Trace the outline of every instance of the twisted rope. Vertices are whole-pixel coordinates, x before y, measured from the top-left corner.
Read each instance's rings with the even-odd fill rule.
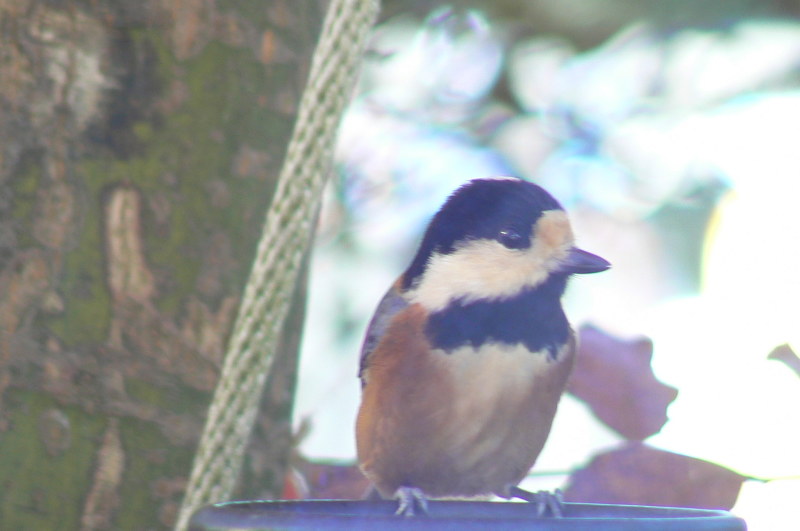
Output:
[[[234,327],[218,384],[211,404],[175,529],[184,531],[192,514],[203,505],[229,499],[239,475],[245,450],[258,412],[259,401],[287,313],[303,256],[310,242],[314,217],[331,164],[336,132],[342,113],[352,93],[366,40],[379,10],[379,0],[331,0],[312,62],[308,82],[300,103],[297,120],[271,206],[267,215],[253,266]]]

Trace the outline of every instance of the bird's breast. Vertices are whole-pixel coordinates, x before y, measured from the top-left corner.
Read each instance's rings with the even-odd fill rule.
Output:
[[[532,352],[523,344],[486,343],[477,347],[463,346],[450,351],[431,350],[429,361],[434,369],[447,382],[441,387],[450,394],[443,401],[448,404],[450,423],[457,427],[459,439],[468,440],[486,430],[486,425],[497,424],[503,426],[519,425],[515,421],[535,413],[537,403],[557,401],[562,390],[561,373],[568,373],[571,365],[570,352],[566,344],[554,354],[548,350]],[[503,424],[505,416],[510,424]]]
[[[471,390],[469,394],[476,402],[490,402],[502,396],[529,392],[534,381],[549,371],[562,360],[564,355],[563,348],[553,360],[546,351],[532,352],[523,344],[486,343],[477,347],[466,345],[447,351],[438,348],[431,351],[430,360],[438,369],[444,371],[453,382],[457,384],[457,392]]]
[[[484,341],[476,344],[470,342],[448,349],[432,347],[422,330],[428,316],[419,305],[412,305],[393,321],[370,357],[357,427],[359,460],[364,471],[384,496],[390,496],[400,486],[415,486],[432,496],[468,496],[503,492],[508,486],[517,484],[533,464],[546,439],[561,394],[572,364],[574,345],[572,333],[557,349],[547,345],[535,351],[522,342]]]
[[[429,439],[430,447],[440,449],[453,457],[451,477],[458,479],[462,491],[502,493],[506,487],[517,483],[531,467],[545,442],[565,382],[571,368],[573,352],[569,343],[557,351],[555,358],[549,350],[533,352],[521,344],[490,343],[477,347],[465,346],[449,352],[431,350],[430,361],[443,380],[439,420]]]

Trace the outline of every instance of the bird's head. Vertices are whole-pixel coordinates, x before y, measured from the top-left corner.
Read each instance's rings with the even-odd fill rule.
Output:
[[[428,227],[415,257],[403,276],[402,289],[408,290],[412,300],[433,311],[443,308],[453,299],[458,298],[465,302],[480,300],[500,300],[512,297],[526,289],[532,289],[554,277],[565,279],[568,275],[605,271],[610,265],[606,260],[575,247],[573,233],[565,211],[549,193],[533,183],[512,177],[497,177],[471,180],[456,190],[435,215]]]

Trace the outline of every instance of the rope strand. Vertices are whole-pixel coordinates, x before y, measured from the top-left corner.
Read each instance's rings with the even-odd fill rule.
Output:
[[[313,56],[308,83],[301,100],[296,124],[279,179],[275,195],[267,215],[253,266],[234,327],[221,373],[199,444],[175,531],[185,531],[192,514],[203,505],[228,499],[231,495],[241,468],[243,457],[258,411],[258,403],[279,339],[303,256],[310,242],[313,229],[312,221],[330,168],[337,127],[355,85],[358,68],[368,36],[379,10],[379,0],[331,0],[318,44]]]

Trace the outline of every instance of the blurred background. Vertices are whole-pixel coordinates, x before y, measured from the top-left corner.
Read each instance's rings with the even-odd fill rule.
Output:
[[[304,433],[299,449],[306,458],[354,461],[353,424],[360,394],[356,376],[361,339],[373,309],[391,282],[405,269],[429,218],[454,188],[470,178],[511,174],[542,184],[569,210],[579,245],[612,261],[612,271],[573,280],[564,303],[575,327],[588,322],[622,338],[651,338],[655,377],[679,391],[663,428],[646,442],[655,447],[710,461],[744,475],[775,481],[746,481],[733,510],[754,529],[794,529],[798,519],[791,510],[800,496],[800,373],[790,365],[800,347],[800,220],[797,207],[800,165],[800,1],[555,0],[479,2],[465,1],[387,1],[371,41],[358,90],[344,119],[336,152],[336,175],[328,189],[312,259],[309,306],[302,348],[295,425]],[[596,420],[585,404],[568,395],[563,400],[549,441],[536,466],[535,488],[561,487],[568,471],[585,463],[599,450],[615,445],[620,437]]]

